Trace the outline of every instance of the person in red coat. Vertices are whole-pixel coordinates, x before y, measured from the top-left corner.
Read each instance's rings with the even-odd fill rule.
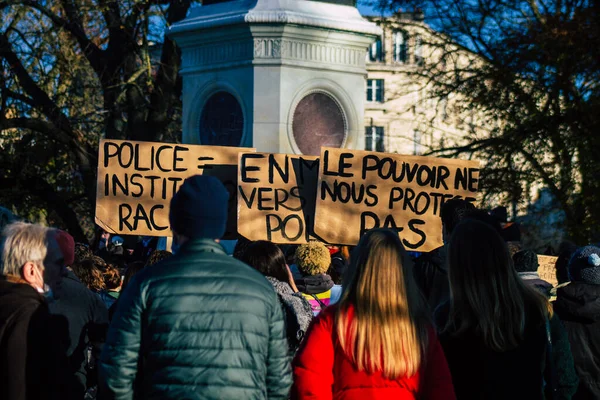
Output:
[[[344,280],[344,291],[338,304],[328,307],[314,320],[294,361],[294,384],[291,398],[316,400],[327,399],[345,400],[382,399],[434,399],[454,400],[455,396],[451,376],[441,347],[429,318],[427,305],[414,282],[411,263],[396,233],[386,229],[374,229],[364,235],[354,252]]]

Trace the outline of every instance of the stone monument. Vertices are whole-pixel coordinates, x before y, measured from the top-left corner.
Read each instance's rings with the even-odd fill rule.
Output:
[[[322,146],[364,148],[365,61],[368,46],[381,32],[380,28],[360,16],[353,0],[332,0],[321,2],[305,0],[243,0],[231,1],[207,0],[203,6],[192,9],[188,18],[172,26],[168,33],[182,49],[183,104],[183,142],[193,144],[243,146],[256,147],[258,151],[318,155]]]

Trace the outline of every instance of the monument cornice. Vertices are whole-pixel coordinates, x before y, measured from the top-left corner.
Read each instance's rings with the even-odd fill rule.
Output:
[[[224,66],[228,67],[250,63],[260,65],[270,64],[308,66],[312,68],[339,69],[364,74],[366,58],[364,48],[351,48],[318,41],[311,42],[295,39],[276,37],[255,37],[255,38],[223,43],[216,43],[188,49],[183,55],[181,72],[185,74]]]
[[[195,8],[188,18],[175,24],[168,29],[167,34],[177,38],[180,43],[183,35],[187,33],[220,27],[228,25],[249,24],[287,24],[307,26],[375,36],[383,34],[381,28],[361,16],[356,7],[305,0],[239,0]]]

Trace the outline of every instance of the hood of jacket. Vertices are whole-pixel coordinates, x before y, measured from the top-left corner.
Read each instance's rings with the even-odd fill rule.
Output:
[[[298,325],[303,332],[307,331],[313,316],[311,305],[308,302],[300,293],[295,293],[288,283],[280,281],[275,278],[267,276],[267,280],[272,284],[275,291],[279,296],[280,301],[283,303],[284,307],[293,313]]]
[[[587,322],[596,322],[600,321],[600,285],[596,285],[579,282],[571,282],[570,284],[557,290],[557,299],[554,306],[562,320],[569,317]]]
[[[317,294],[325,292],[331,289],[334,285],[334,283],[330,276],[326,274],[317,274],[319,275],[304,276],[296,281],[296,285],[299,291],[308,294]]]

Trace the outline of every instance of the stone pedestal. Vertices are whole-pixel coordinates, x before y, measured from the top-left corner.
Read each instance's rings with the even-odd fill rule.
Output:
[[[172,26],[168,33],[182,49],[183,103],[183,142],[194,144],[235,145],[255,147],[260,151],[319,155],[320,145],[351,148],[364,148],[365,59],[368,46],[381,31],[376,25],[363,19],[356,8],[352,6],[304,0],[243,0],[214,4],[193,9],[188,18]]]

